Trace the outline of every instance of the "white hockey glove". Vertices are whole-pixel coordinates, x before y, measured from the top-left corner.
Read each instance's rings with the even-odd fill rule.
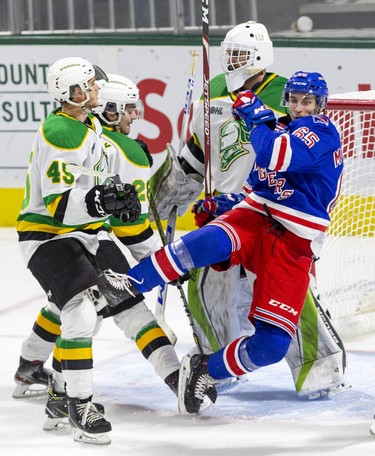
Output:
[[[149,183],[150,190],[154,198],[160,219],[165,220],[168,218],[169,214],[174,206],[178,206],[178,215],[181,216],[187,211],[189,204],[196,200],[203,190],[203,184],[193,179],[183,171],[179,163],[176,153],[171,145],[167,143],[167,156],[165,160],[158,170],[151,176]],[[155,220],[150,210],[149,216],[150,220]]]

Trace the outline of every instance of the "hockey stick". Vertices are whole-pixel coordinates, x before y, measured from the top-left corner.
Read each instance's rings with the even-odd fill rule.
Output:
[[[179,154],[180,154],[185,144],[188,128],[191,106],[192,95],[194,86],[198,59],[199,53],[197,50],[193,50],[191,53],[192,58],[191,63],[190,75],[189,76],[186,95],[182,124],[181,129],[179,149]]]
[[[91,176],[96,177],[110,178],[117,177],[115,176],[120,177],[117,175],[119,174],[100,171],[93,170],[90,168],[79,165],[68,163],[70,164],[66,164],[66,169],[72,173],[74,174]]]
[[[206,197],[211,197],[211,176],[210,153],[210,98],[209,53],[209,0],[202,0],[202,36],[203,58],[203,80],[204,102],[204,148],[205,170],[205,193]],[[194,340],[200,353],[203,354],[202,345],[197,334],[192,316],[187,304],[184,309],[192,329]],[[179,388],[179,405],[181,405],[180,396],[181,392]]]
[[[203,81],[204,103],[204,149],[205,171],[205,196],[211,198],[211,180],[210,157],[210,93],[209,70],[209,0],[202,0],[202,34],[203,56]],[[181,414],[186,414],[185,395],[190,375],[191,363],[191,356],[188,354],[182,357],[179,377],[178,400],[178,407]],[[194,322],[189,308],[186,306],[185,311],[193,331],[193,336],[200,354],[204,353],[197,333],[194,326]],[[213,389],[214,396],[211,400],[215,403],[217,391]]]
[[[181,283],[180,283],[178,279],[173,283],[176,285],[179,292],[181,301],[186,314],[189,320],[189,323],[192,329],[193,338],[201,354],[202,352],[202,347],[194,326],[193,321],[188,306],[188,302]],[[164,313],[165,309],[166,290],[161,298],[165,300],[160,301],[158,295],[158,301],[155,310],[155,316],[158,322],[164,329],[169,328],[168,335],[174,346],[177,340],[176,336],[167,324],[165,320],[165,315]],[[174,230],[170,232],[168,237],[168,227],[165,235],[158,215],[156,205],[151,193],[149,192],[150,207],[153,214],[163,245],[165,246],[173,240]],[[175,220],[172,220],[171,227],[175,227]],[[167,290],[168,284],[165,284],[164,289]],[[162,292],[163,288],[160,288]]]
[[[209,0],[202,0],[202,36],[203,58],[203,85],[204,107],[204,151],[205,173],[205,197],[212,197],[211,178],[211,139],[210,116],[210,81],[209,46]]]
[[[199,53],[195,49],[191,53],[192,58],[190,72],[188,82],[182,121],[180,138],[179,149],[179,154],[180,154],[185,144],[189,121],[191,106],[192,95],[194,86]],[[163,287],[159,287],[157,297],[157,302],[155,308],[155,315],[158,321],[165,322],[165,310],[168,288],[167,284]],[[165,245],[173,241],[175,231],[177,216],[177,206],[173,206],[168,216],[166,233],[165,236],[165,244],[162,237],[162,243]]]
[[[165,306],[167,295],[167,284],[165,284],[164,287],[158,287],[157,301],[154,314],[156,319],[158,323],[163,329],[167,335],[172,344],[175,345],[177,341],[177,336],[167,323],[165,317]],[[167,229],[167,233],[164,232],[160,217],[158,213],[155,201],[151,192],[149,186],[147,186],[147,192],[151,211],[153,215],[156,226],[163,245],[166,246],[170,242],[168,239],[168,226]]]

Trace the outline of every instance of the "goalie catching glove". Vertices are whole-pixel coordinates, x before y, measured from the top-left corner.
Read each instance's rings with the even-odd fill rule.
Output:
[[[258,125],[265,122],[271,129],[275,128],[276,121],[274,113],[271,109],[267,108],[253,92],[249,90],[238,93],[237,98],[232,107],[232,111],[233,117],[237,120],[241,119],[245,121],[247,129],[249,132],[254,125]]]
[[[88,214],[93,217],[104,217],[108,215],[112,215],[124,222],[134,222],[141,215],[141,205],[138,196],[137,191],[133,185],[129,184],[125,184],[120,182],[107,185],[98,185],[92,188],[86,195],[85,200]]]
[[[164,220],[168,219],[170,212],[174,206],[178,206],[178,215],[181,216],[187,211],[189,204],[195,200],[201,193],[203,189],[203,185],[186,174],[181,167],[175,151],[171,145],[167,143],[167,156],[165,160],[158,170],[152,175],[149,181],[149,185],[150,191],[153,196],[160,219]],[[155,219],[150,211],[149,217],[152,222]]]
[[[229,194],[223,194],[219,196],[209,197],[209,198],[197,200],[192,208],[191,212],[195,214],[195,222],[196,226],[201,227],[205,225],[211,221],[215,218],[223,214],[233,208],[237,204],[241,202],[244,198],[246,197],[242,194],[227,193]]]

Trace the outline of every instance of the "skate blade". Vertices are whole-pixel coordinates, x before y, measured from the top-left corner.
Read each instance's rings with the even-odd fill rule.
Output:
[[[198,415],[203,415],[213,406],[213,402],[207,397],[209,396],[204,396],[204,398],[202,404],[198,413]]]
[[[330,386],[326,388],[320,390],[318,391],[308,393],[310,394],[301,395],[302,397],[306,395],[309,400],[314,400],[322,398],[330,398],[344,392],[348,389],[351,388],[351,384],[346,382],[342,382],[342,383]]]
[[[190,375],[190,356],[189,354],[182,357],[181,364],[179,373],[178,392],[178,410],[181,415],[186,415],[190,413],[186,409],[184,397],[185,395],[186,386],[188,379]]]
[[[217,391],[221,393],[231,389],[235,387],[241,382],[241,383],[248,380],[247,379],[240,377],[234,377],[226,379],[217,381],[214,385],[215,385]]]
[[[30,385],[17,385],[14,390],[12,394],[12,398],[17,399],[26,399],[38,397],[43,397],[47,395],[48,395],[48,387],[47,385],[39,384],[34,384]]]
[[[46,431],[59,431],[66,430],[70,427],[67,418],[51,418],[47,417],[43,425],[43,430]]]
[[[108,433],[96,434],[90,434],[83,431],[82,430],[73,428],[73,440],[82,443],[90,444],[103,445],[109,445],[111,442],[110,437],[109,439]]]

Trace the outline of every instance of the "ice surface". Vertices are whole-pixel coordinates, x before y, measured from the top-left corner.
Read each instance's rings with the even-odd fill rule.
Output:
[[[25,268],[18,249],[15,229],[0,228],[1,279],[0,326],[1,360],[0,369],[0,447],[2,455],[47,456],[109,455],[114,456],[293,456],[301,455],[358,456],[375,456],[375,440],[369,433],[375,406],[375,335],[347,341],[349,367],[348,376],[353,388],[335,397],[311,401],[300,398],[296,395],[288,366],[283,362],[256,371],[230,389],[221,392],[215,406],[208,410],[204,416],[179,416],[176,399],[160,378],[155,375],[151,366],[140,354],[133,341],[126,340],[112,321],[106,320],[94,343],[95,389],[95,400],[102,402],[113,428],[111,434],[112,444],[106,448],[73,442],[70,432],[55,433],[42,431],[45,399],[15,400],[10,396],[14,387],[13,376],[17,366],[22,341],[28,336],[37,313],[45,302],[43,292],[36,281]],[[193,345],[189,327],[176,291],[171,286],[169,290],[166,319],[178,336],[176,349],[181,358]],[[155,292],[147,295],[147,303],[154,309]]]

